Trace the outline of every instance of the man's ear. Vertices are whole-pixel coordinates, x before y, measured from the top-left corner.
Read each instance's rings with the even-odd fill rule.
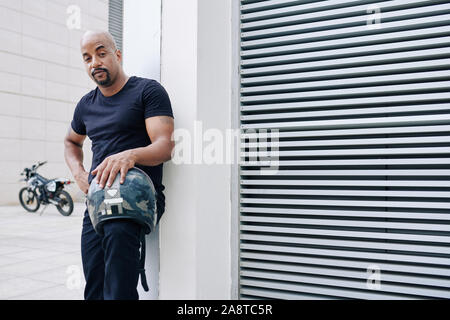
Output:
[[[118,48],[115,53],[117,61],[120,63],[122,63],[122,54],[120,50]]]

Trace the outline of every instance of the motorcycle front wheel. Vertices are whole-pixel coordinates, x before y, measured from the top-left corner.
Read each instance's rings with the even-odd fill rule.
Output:
[[[19,199],[21,204],[23,208],[29,212],[35,212],[39,209],[40,205],[40,202],[36,193],[36,192],[26,187],[23,187],[19,192]]]
[[[59,199],[58,201],[59,205],[56,205],[57,210],[64,216],[68,216],[72,214],[74,206],[72,198],[69,193],[63,190],[62,190],[55,196]]]

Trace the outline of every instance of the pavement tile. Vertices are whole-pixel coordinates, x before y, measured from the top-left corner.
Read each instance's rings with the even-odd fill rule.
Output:
[[[10,279],[15,277],[15,275],[6,273],[0,273],[0,282],[3,281]]]
[[[0,267],[0,273],[8,273],[13,274],[19,277],[27,276],[34,273],[43,271],[51,269],[55,267],[54,265],[48,263],[44,263],[40,261],[31,260],[22,262],[18,263],[15,263]]]
[[[0,262],[3,257],[11,257],[20,259],[23,261],[50,257],[56,255],[60,254],[60,252],[50,250],[34,249],[26,249],[26,250],[14,253],[7,254],[0,258]]]
[[[79,240],[78,243],[68,243],[62,242],[52,243],[51,249],[62,253],[75,253],[77,252],[81,254],[81,243],[80,245],[81,240]]]
[[[47,288],[55,287],[55,284],[49,282],[33,280],[28,278],[22,277],[15,277],[1,282],[0,289],[0,299],[10,299],[16,296],[18,296],[33,292]]]
[[[22,247],[11,245],[3,244],[1,240],[0,241],[0,257],[3,255],[7,255],[12,253],[23,252],[21,251],[26,251],[27,249]]]
[[[6,266],[13,265],[18,263],[22,263],[25,259],[18,257],[2,255],[0,257],[0,268],[4,266]]]
[[[84,299],[83,295],[84,289],[83,287],[78,289],[70,289],[66,287],[68,286],[62,285],[58,285],[53,287],[41,289],[30,293],[13,297],[12,299],[17,300],[82,300]]]
[[[56,284],[65,285],[70,281],[77,283],[84,286],[85,282],[81,262],[78,264],[74,264],[66,266],[60,266],[53,269],[47,270],[43,272],[36,273],[26,276],[34,280],[44,281],[51,282]]]
[[[27,249],[37,249],[48,248],[54,245],[55,244],[51,241],[47,240],[41,240],[32,238],[22,237],[18,236],[20,237],[11,237],[6,239],[2,239],[1,244],[4,245],[13,245]]]

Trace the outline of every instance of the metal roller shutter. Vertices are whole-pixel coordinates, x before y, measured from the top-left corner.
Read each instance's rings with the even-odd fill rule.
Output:
[[[109,0],[109,12],[108,27],[109,31],[115,40],[118,49],[122,51],[123,45],[123,0]]]
[[[270,141],[252,142],[250,130],[279,129],[279,166],[277,175],[261,175],[260,170],[266,162],[241,163],[240,168],[240,298],[321,299],[353,298],[372,299],[450,298],[450,3],[446,1],[354,1],[243,0],[240,7],[241,57],[240,74],[241,140],[247,142],[240,151],[243,159],[255,154],[252,148],[270,147]]]

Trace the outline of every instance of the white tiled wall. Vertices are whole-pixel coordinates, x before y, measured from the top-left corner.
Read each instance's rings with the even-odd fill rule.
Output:
[[[59,177],[73,178],[64,162],[63,147],[63,139],[69,127],[75,106],[81,97],[95,87],[83,68],[79,45],[80,38],[85,31],[91,29],[108,30],[108,0],[0,0],[0,77],[0,205],[18,204],[18,191],[22,185],[19,181],[19,174],[23,168],[39,161],[49,161],[39,172],[48,178]],[[69,17],[67,9],[70,5],[77,5],[81,11],[81,29],[68,29],[66,22]],[[91,160],[90,143],[87,139],[84,148],[84,160],[86,169],[90,168]],[[76,199],[80,199],[82,194],[75,185],[68,189]]]

